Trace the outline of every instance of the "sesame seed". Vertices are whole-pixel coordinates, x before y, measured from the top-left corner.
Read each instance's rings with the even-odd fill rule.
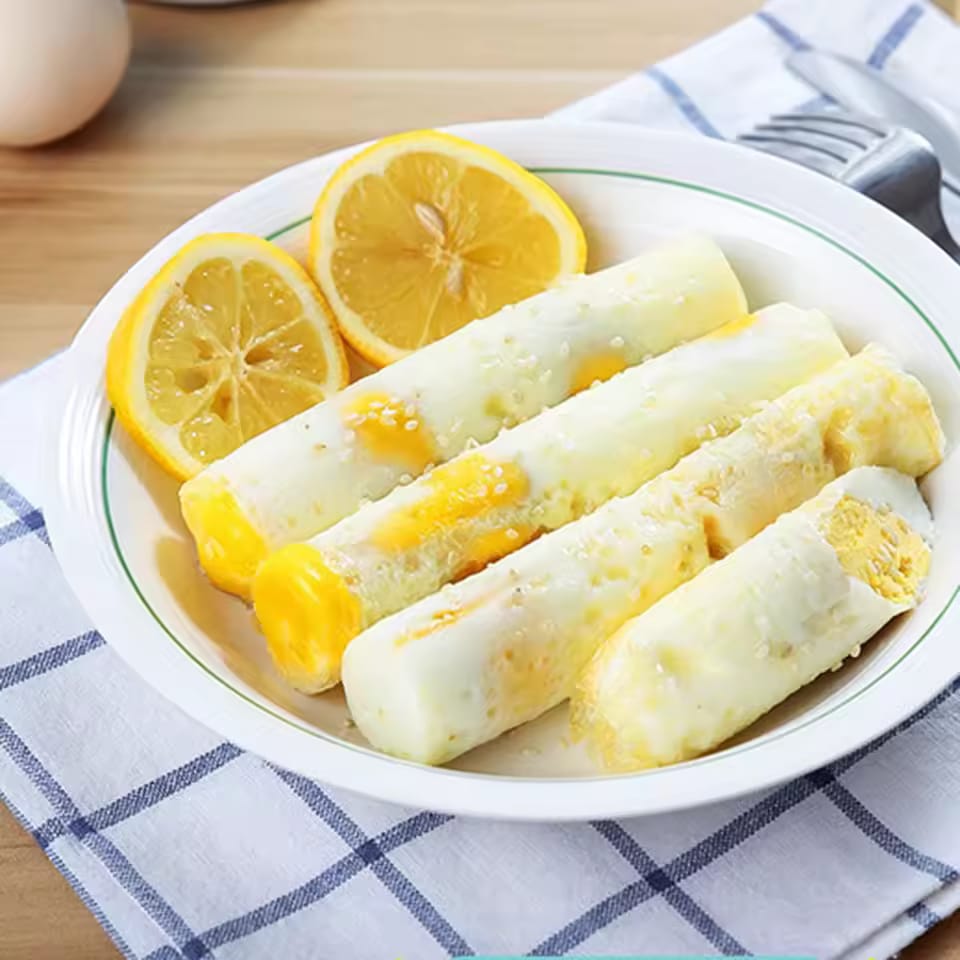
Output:
[[[519,539],[519,532],[513,528],[506,528],[505,535],[508,540],[513,541]]]
[[[494,486],[493,491],[495,495],[502,495],[507,492],[508,486],[506,483],[499,483]]]
[[[404,410],[404,414],[409,418],[413,418],[416,414],[416,407],[412,404],[407,404]]]
[[[494,475],[499,478],[503,476],[503,466],[497,465],[493,470]]]
[[[391,428],[396,426],[397,424],[396,420],[391,416],[382,416],[380,420],[381,424],[386,427]]]
[[[407,473],[404,473],[399,476],[398,480],[400,484],[408,484],[412,482],[413,478],[411,474]]]
[[[623,337],[618,335],[611,338],[610,342],[610,346],[615,349],[620,349],[624,347],[625,341]]]
[[[418,429],[419,425],[418,420],[408,420],[404,425],[404,429],[407,431],[414,431]]]

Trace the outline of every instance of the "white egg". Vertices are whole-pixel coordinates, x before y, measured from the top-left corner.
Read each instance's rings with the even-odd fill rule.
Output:
[[[0,0],[0,144],[10,146],[31,146],[55,140],[82,126],[104,106],[121,80],[130,54],[130,30],[124,0]]]

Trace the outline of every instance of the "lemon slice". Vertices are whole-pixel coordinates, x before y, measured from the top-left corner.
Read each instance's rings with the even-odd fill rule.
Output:
[[[147,284],[122,317],[110,340],[107,363],[107,393],[118,417],[135,440],[170,473],[185,480],[256,435],[329,396],[347,383],[348,375],[344,349],[320,292],[302,267],[286,253],[263,239],[245,234],[211,234],[196,238],[177,253]]]
[[[379,366],[390,363],[470,322],[546,289],[562,277],[585,269],[586,245],[582,228],[569,208],[545,182],[493,150],[442,132],[418,131],[386,138],[356,155],[337,170],[318,199],[312,220],[310,266],[337,318],[342,334],[363,357]]]

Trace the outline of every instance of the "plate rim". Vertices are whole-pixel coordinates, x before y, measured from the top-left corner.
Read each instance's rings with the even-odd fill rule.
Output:
[[[472,815],[545,821],[593,818],[601,816],[653,814],[728,798],[767,787],[799,775],[851,751],[884,732],[932,698],[953,679],[951,675],[898,713],[894,710],[858,741],[823,751],[823,755],[812,762],[804,763],[784,773],[775,773],[751,779],[746,785],[732,785],[715,791],[705,798],[688,798],[687,802],[662,801],[642,803],[630,802],[629,792],[622,789],[625,784],[648,782],[655,777],[676,779],[680,772],[697,771],[707,764],[722,760],[731,761],[736,754],[744,754],[798,734],[866,694],[895,670],[936,630],[954,607],[960,585],[954,588],[941,609],[918,638],[877,676],[839,702],[785,730],[776,730],[743,744],[676,766],[616,776],[538,778],[502,776],[466,771],[427,767],[383,755],[369,748],[349,743],[300,721],[290,719],[254,699],[232,686],[228,679],[217,674],[186,648],[150,606],[126,563],[115,533],[109,503],[107,464],[114,418],[111,410],[104,428],[100,485],[112,546],[122,569],[141,604],[176,647],[199,667],[207,679],[212,679],[234,698],[243,698],[245,708],[251,707],[293,728],[298,737],[307,736],[338,752],[345,747],[359,754],[362,761],[382,767],[385,761],[391,765],[390,772],[396,773],[401,767],[419,774],[410,785],[402,784],[397,790],[381,783],[375,773],[371,778],[377,787],[368,789],[355,778],[326,777],[329,782],[388,801],[424,805],[424,796],[432,796],[428,786],[440,777],[449,785],[454,780],[467,785],[467,792],[453,802],[441,797],[439,803],[425,804],[434,808]],[[703,192],[750,207],[785,221],[793,227],[808,231],[855,259],[886,283],[926,324],[947,354],[955,369],[960,375],[960,361],[944,334],[912,297],[870,260],[819,228],[766,203],[719,188],[663,176],[628,170],[610,170],[533,165],[532,170],[539,174],[579,173],[657,182]],[[462,135],[488,133],[506,126],[515,129],[520,125],[566,127],[582,136],[585,127],[605,129],[608,137],[612,127],[618,136],[628,134],[673,142],[696,143],[702,150],[704,138],[631,128],[623,124],[563,123],[552,120],[530,121],[501,121],[450,128]],[[186,234],[198,218],[219,209],[239,196],[256,189],[265,189],[276,178],[283,178],[302,167],[320,161],[334,162],[365,146],[361,144],[314,158],[284,169],[212,205],[164,238],[133,265],[124,277],[138,270],[145,259],[156,255],[157,247],[174,237]],[[517,788],[527,793],[537,794],[563,787],[573,794],[585,793],[576,786],[597,787],[607,785],[606,793],[621,794],[618,800],[589,804],[587,795],[578,802],[563,804],[563,809],[551,811],[535,798],[518,803]],[[211,721],[204,711],[183,703],[162,684],[154,682],[150,676],[144,678],[164,695],[223,736],[242,742],[235,728],[228,732],[220,725]],[[900,228],[906,226],[886,211],[878,211],[872,203],[846,189],[826,181],[821,186],[838,190],[870,209],[871,215],[880,212]],[[820,176],[771,158],[763,158],[764,162],[771,159],[788,180],[797,173],[809,183],[822,180]],[[116,292],[117,282],[94,309],[77,334],[74,344],[80,344],[90,329],[90,320]],[[118,644],[108,637],[112,646],[144,677],[139,661],[126,644]],[[308,221],[308,216],[264,235],[273,240]],[[61,524],[54,518],[51,533],[59,557],[61,550],[58,544],[66,542]],[[471,791],[504,793],[497,803],[488,796],[479,802],[469,795]],[[323,776],[314,769],[304,770],[302,766],[285,759],[284,764],[313,776]],[[710,146],[736,150],[739,157],[742,148],[716,143]],[[66,393],[74,384],[74,377],[66,377]],[[61,441],[56,448],[59,469],[59,457],[65,448]],[[416,783],[424,774],[428,777],[421,790]],[[930,243],[918,234],[910,242]],[[263,750],[256,746],[249,748],[263,756]],[[53,503],[59,505],[64,497],[53,497]],[[788,175],[779,164],[791,170]],[[73,581],[64,563],[69,581]],[[943,255],[954,271],[955,266]],[[61,433],[67,434],[67,424]]]

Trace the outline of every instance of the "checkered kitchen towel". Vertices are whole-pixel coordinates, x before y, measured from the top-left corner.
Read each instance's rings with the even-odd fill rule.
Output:
[[[399,957],[415,960],[476,953],[592,954],[789,953],[823,957],[886,957],[960,904],[960,683],[956,683],[900,729],[824,770],[758,796],[697,811],[642,820],[537,826],[471,821],[364,800],[274,767],[213,735],[167,703],[110,652],[71,596],[51,555],[41,512],[43,489],[34,453],[42,419],[42,385],[58,374],[56,359],[0,388],[0,787],[6,800],[127,956],[163,960],[184,957],[378,960]],[[908,71],[948,102],[960,89],[960,35],[933,8],[900,0],[778,0],[764,11],[686,53],[569,109],[567,116],[625,120],[728,136],[770,113],[810,101],[812,92],[783,71],[782,57],[807,43],[844,50],[892,72]],[[0,957],[12,956],[0,929]]]

